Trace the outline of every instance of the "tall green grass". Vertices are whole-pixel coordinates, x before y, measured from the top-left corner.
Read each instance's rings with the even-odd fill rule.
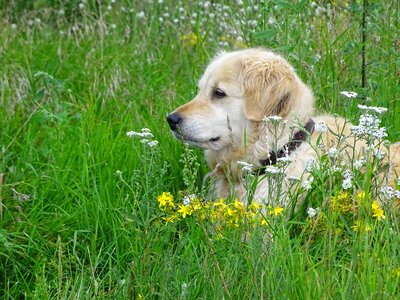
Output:
[[[361,2],[320,1],[315,6],[306,1],[243,2],[243,4],[209,4],[161,1],[146,2],[114,1],[59,2],[47,1],[13,1],[9,3],[1,2],[0,20],[0,172],[5,176],[0,188],[0,296],[6,299],[89,298],[148,299],[243,298],[300,299],[319,298],[392,299],[399,295],[399,224],[384,222],[377,231],[356,235],[345,244],[332,230],[313,243],[304,242],[305,231],[293,232],[295,225],[305,225],[305,217],[289,224],[283,219],[277,223],[273,241],[267,241],[262,232],[255,232],[248,242],[243,242],[242,231],[231,231],[222,239],[216,239],[194,219],[167,225],[160,219],[157,196],[166,190],[175,194],[188,188],[183,179],[182,153],[188,153],[185,147],[173,140],[165,120],[166,114],[195,95],[197,82],[209,60],[220,47],[229,50],[243,47],[264,46],[282,53],[314,91],[318,110],[339,114],[357,123],[359,103],[389,107],[382,123],[388,128],[390,140],[400,140],[399,97],[399,1],[371,1],[367,13],[367,87],[361,89]],[[207,170],[200,151],[195,149],[190,155],[198,160],[186,172],[196,174],[190,185],[200,190]],[[129,130],[138,131],[145,127],[150,128],[159,144],[155,149],[125,136]],[[352,100],[339,95],[342,90],[354,90],[361,96]],[[317,200],[329,197],[328,192],[314,191]]]

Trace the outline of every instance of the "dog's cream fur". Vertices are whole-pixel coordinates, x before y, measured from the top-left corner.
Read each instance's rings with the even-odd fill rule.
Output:
[[[176,127],[171,126],[173,133],[177,138],[204,149],[207,162],[217,179],[216,197],[226,197],[234,190],[238,198],[246,202],[246,190],[243,183],[243,175],[237,161],[245,161],[255,166],[260,166],[260,161],[267,159],[271,149],[280,149],[290,141],[294,127],[298,128],[312,118],[315,122],[324,121],[330,130],[322,134],[322,141],[325,146],[325,151],[331,147],[340,145],[339,152],[342,159],[350,159],[361,156],[367,147],[363,142],[357,142],[354,147],[354,138],[349,138],[338,144],[338,137],[330,131],[349,136],[351,125],[341,118],[326,115],[322,116],[313,116],[314,98],[310,88],[303,83],[294,70],[282,56],[264,49],[248,49],[229,53],[223,52],[219,53],[206,69],[199,83],[199,92],[193,100],[180,107],[174,112]],[[309,157],[317,159],[318,154],[312,147],[320,133],[315,132],[310,135],[311,143],[304,142],[290,154],[291,162],[286,171],[288,177],[307,178],[303,175]],[[400,143],[391,146],[387,159],[390,165],[389,172],[383,175],[384,184],[393,185],[400,171]],[[280,138],[276,141],[263,118],[273,115],[280,116],[287,123]],[[258,183],[254,196],[259,202],[268,203],[268,184],[262,180]],[[286,205],[286,198],[282,196],[281,205]],[[382,151],[388,151],[382,147]]]

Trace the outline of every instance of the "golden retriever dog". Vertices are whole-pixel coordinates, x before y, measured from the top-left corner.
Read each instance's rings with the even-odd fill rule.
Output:
[[[305,172],[310,159],[317,160],[321,152],[336,146],[340,158],[348,160],[363,156],[368,146],[362,139],[355,140],[350,129],[353,125],[341,118],[327,115],[314,116],[314,99],[312,91],[298,76],[292,66],[280,55],[265,49],[258,48],[229,52],[220,52],[207,67],[198,85],[199,91],[195,98],[177,109],[166,117],[173,134],[176,138],[205,150],[205,156],[212,173],[216,178],[215,197],[228,197],[233,194],[246,205],[249,194],[242,171],[243,162],[251,164],[258,181],[251,197],[262,204],[270,204],[271,187],[264,178],[266,173],[278,170],[273,166],[286,160],[285,174],[278,197],[281,206],[289,205],[288,193],[290,178],[298,178],[300,183],[304,183],[310,175]],[[389,166],[386,173],[382,176],[382,184],[394,187],[400,170],[400,143],[387,147],[379,146],[384,153]],[[317,131],[317,125],[326,129]],[[314,147],[318,139],[319,147]]]

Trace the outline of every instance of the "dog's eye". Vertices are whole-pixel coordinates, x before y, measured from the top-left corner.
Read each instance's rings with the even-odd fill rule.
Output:
[[[216,88],[214,92],[214,96],[217,98],[222,98],[226,96],[226,93],[220,89],[218,88]]]

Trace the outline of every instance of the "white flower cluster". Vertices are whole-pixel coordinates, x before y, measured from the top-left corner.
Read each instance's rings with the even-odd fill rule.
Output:
[[[387,137],[386,128],[382,127],[380,127],[381,120],[375,116],[370,114],[364,114],[360,116],[359,125],[355,126],[353,126],[350,128],[352,132],[355,136],[362,137],[367,137],[365,138],[371,137],[375,138],[380,139]]]
[[[277,167],[273,166],[266,166],[265,169],[265,173],[273,175],[283,174],[284,172],[283,170]]]
[[[280,122],[283,118],[279,116],[274,115],[272,116],[265,116],[263,120],[266,123],[271,122],[276,123]]]
[[[400,199],[400,190],[396,190],[393,188],[389,186],[384,186],[386,187],[382,187],[380,191],[383,198],[390,199],[391,199],[395,198]]]
[[[321,210],[321,208],[319,207],[315,208],[315,209],[311,207],[308,207],[307,212],[309,218],[313,218],[318,216]]]
[[[327,127],[325,122],[323,121],[317,121],[316,123],[315,121],[314,129],[315,131],[323,133],[327,131]]]
[[[311,176],[309,178],[304,180],[303,185],[303,186],[306,190],[310,190],[312,188],[312,184],[314,180],[314,178],[315,177]]]
[[[243,172],[250,173],[253,171],[254,167],[253,165],[247,162],[243,161],[237,161],[237,164],[240,165]]]
[[[344,180],[343,180],[342,184],[342,188],[345,190],[350,189],[352,187],[352,183],[353,175],[351,171],[347,170],[346,170],[343,175]]]
[[[358,96],[359,95],[355,92],[351,91],[341,91],[340,94],[346,97],[350,98],[354,98]]]
[[[332,158],[336,158],[339,154],[339,150],[335,147],[331,147],[333,148],[330,148],[328,152],[328,156]]]
[[[388,110],[387,108],[381,107],[368,106],[362,105],[358,105],[358,108],[365,111],[372,111],[376,113],[381,114],[387,112]]]
[[[152,148],[158,145],[158,141],[157,140],[153,140],[154,136],[148,128],[143,128],[142,127],[141,132],[138,132],[130,131],[125,134],[130,138],[134,137],[138,137],[139,138],[141,143],[146,144]]]
[[[196,199],[196,195],[192,194],[190,195],[185,195],[183,199],[183,204],[186,206],[190,205],[193,201],[194,200]]]

